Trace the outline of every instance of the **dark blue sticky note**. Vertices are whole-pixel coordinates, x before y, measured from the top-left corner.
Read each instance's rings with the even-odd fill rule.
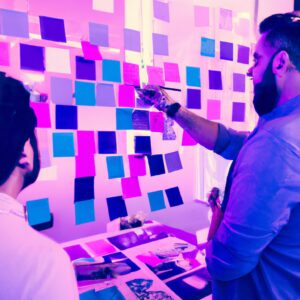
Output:
[[[151,211],[155,211],[166,208],[166,204],[165,206],[163,191],[159,190],[161,191],[150,192],[148,193],[148,197],[151,209]]]
[[[188,86],[192,86],[199,87],[201,86],[200,72],[200,68],[188,66],[186,68],[186,83]]]
[[[76,56],[76,78],[79,79],[92,80],[96,80],[96,74],[95,61],[85,59],[84,57]]]
[[[233,73],[233,91],[240,92],[245,92],[245,74],[235,73]]]
[[[74,142],[74,138],[73,133],[69,132],[68,133],[62,132],[54,132],[53,135],[53,156],[56,157],[73,157],[75,154]]]
[[[124,40],[125,50],[129,50],[139,52],[141,51],[140,32],[135,30],[125,28],[124,31]]]
[[[163,155],[159,154],[155,155],[149,155],[147,156],[148,160],[149,167],[150,171],[150,175],[153,176],[164,174],[165,174],[165,169],[163,159]]]
[[[75,197],[75,202],[80,201],[89,200],[94,199],[94,177],[83,177],[81,178],[75,178],[74,187],[75,192],[74,199]]]
[[[73,101],[73,89],[72,80],[67,78],[53,77],[51,77],[51,99],[53,103],[58,104],[71,105]]]
[[[125,298],[120,291],[116,286],[111,286],[113,287],[106,288],[102,290],[96,292],[97,299],[100,300],[114,299],[115,300],[126,300]]]
[[[115,219],[120,217],[124,217],[128,215],[125,202],[122,196],[115,196],[117,197],[113,197],[107,198],[107,205],[109,213],[109,217],[111,221]]]
[[[105,81],[117,82],[120,83],[121,81],[121,70],[120,61],[112,60],[103,60],[102,63],[102,79]]]
[[[77,107],[75,106],[61,105],[56,105],[56,115],[55,113],[56,119],[56,129],[77,129],[78,124],[77,119]]]
[[[123,161],[123,157],[121,156],[108,156],[107,158],[106,156],[106,161],[108,173],[108,178],[110,179],[117,178],[121,178],[125,177],[124,166]]]
[[[20,43],[20,59],[21,69],[37,71],[41,71],[41,72],[45,71],[44,58],[44,49],[43,47],[24,44]]]
[[[109,47],[109,42],[108,25],[104,24],[99,24],[90,22],[89,25],[89,34],[90,42],[91,44],[105,47]]]
[[[197,109],[201,109],[201,90],[193,89],[187,89],[187,106],[188,108]]]
[[[37,225],[49,222],[51,220],[51,216],[49,204],[49,200],[48,198],[44,198],[42,199],[34,200],[26,202],[27,211],[28,215],[28,221],[31,226]]]
[[[103,154],[112,154],[117,153],[116,134],[116,132],[112,131],[100,131],[102,132],[98,132],[98,153]]]
[[[78,225],[95,221],[95,214],[94,203],[94,199],[92,199],[88,200],[75,202],[75,219],[76,225]]]
[[[238,57],[237,61],[240,63],[247,64],[249,64],[249,60],[250,48],[246,46],[240,45],[238,45]]]
[[[178,206],[183,204],[183,201],[181,196],[180,191],[178,187],[174,187],[165,190],[168,200],[170,207]]]
[[[202,37],[201,40],[201,55],[204,56],[211,57],[215,57],[215,40],[213,39]]]
[[[149,130],[150,128],[149,115],[149,111],[143,110],[134,110],[132,114],[133,128],[133,129],[138,130]]]
[[[116,111],[116,124],[117,130],[128,130],[133,129],[132,117],[133,109],[129,108],[117,108]]]
[[[90,82],[87,82],[75,81],[75,93],[76,103],[77,105],[81,105],[94,106],[96,103],[95,88],[95,84]]]
[[[233,43],[226,42],[222,41],[220,41],[220,59],[226,60],[233,61]]]
[[[173,172],[182,169],[182,166],[180,156],[178,151],[174,151],[176,152],[173,152],[165,154],[165,159],[168,171],[169,172]]]
[[[138,154],[150,154],[152,153],[151,148],[151,140],[150,136],[136,136],[135,139],[135,153]]]
[[[114,107],[116,106],[115,99],[114,88],[113,84],[108,84],[100,83],[96,85],[96,105],[101,106],[110,107]]]
[[[44,16],[40,16],[40,26],[42,39],[60,42],[66,42],[65,28],[64,24],[64,20],[62,19],[53,18]]]
[[[222,79],[221,72],[219,71],[209,70],[209,89],[218,90],[222,90]]]
[[[232,121],[235,122],[244,122],[245,120],[245,103],[235,102],[233,102],[232,113]]]

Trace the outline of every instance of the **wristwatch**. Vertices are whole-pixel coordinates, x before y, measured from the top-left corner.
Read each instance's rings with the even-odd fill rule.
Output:
[[[176,102],[177,103],[174,103],[168,106],[166,110],[166,115],[169,117],[174,118],[174,117],[179,110],[181,106],[181,104],[180,104]]]

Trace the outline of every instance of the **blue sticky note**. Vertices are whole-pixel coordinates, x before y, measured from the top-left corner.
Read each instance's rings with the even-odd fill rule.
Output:
[[[44,49],[43,47],[24,44],[20,43],[20,59],[21,69],[37,71],[41,71],[41,72],[45,71],[44,58]]]
[[[154,55],[165,55],[165,56],[169,55],[168,44],[168,36],[166,35],[154,33],[152,34],[153,42],[153,51]]]
[[[105,47],[109,47],[109,42],[108,25],[104,24],[99,24],[91,22],[89,24],[89,34],[90,42],[91,44]]]
[[[26,202],[27,211],[28,215],[28,219],[29,225],[33,226],[36,225],[45,223],[50,221],[51,220],[51,216],[49,204],[49,200],[48,198],[44,198],[42,199],[34,200]]]
[[[98,300],[105,300],[109,299],[120,300],[126,300],[125,298],[116,286],[114,286],[101,290],[97,291],[96,294]]]
[[[0,32],[3,36],[4,35],[23,38],[29,38],[29,28],[28,15],[27,13],[11,10],[0,9]]]
[[[111,107],[115,107],[116,105],[115,99],[114,88],[113,84],[109,84],[99,83],[96,86],[96,105],[100,106]]]
[[[200,68],[188,66],[186,68],[186,83],[188,86],[192,86],[199,87],[201,86],[200,73]]]
[[[209,70],[209,89],[217,90],[221,90],[223,89],[222,84],[222,79],[221,72],[219,71]]]
[[[187,92],[187,108],[197,109],[201,109],[201,90],[195,89],[189,89],[188,87]]]
[[[90,200],[95,198],[94,195],[94,177],[82,177],[80,178],[75,178],[74,185],[74,190],[75,190],[74,194],[74,198],[75,202],[82,201]]]
[[[51,77],[50,86],[51,84],[51,99],[53,103],[58,104],[71,105],[73,101],[73,89],[72,80],[67,78]]]
[[[95,84],[90,82],[75,81],[75,93],[76,103],[77,105],[81,105],[94,106],[96,103],[95,88]]]
[[[113,154],[117,153],[116,133],[117,132],[111,131],[100,131],[102,132],[98,132],[98,153],[103,154]]]
[[[202,37],[201,40],[201,55],[204,56],[211,57],[215,57],[215,40],[213,39]]]
[[[181,196],[180,191],[178,187],[175,187],[167,189],[165,191],[167,195],[168,200],[170,207],[178,206],[183,204],[183,201]]]
[[[76,79],[92,80],[96,80],[96,72],[95,61],[86,59],[84,57],[76,56]]]
[[[165,169],[163,160],[163,156],[160,154],[156,154],[158,155],[149,155],[147,156],[148,160],[149,167],[150,171],[150,175],[153,176],[164,174],[165,174]]]
[[[149,112],[150,111],[142,110],[134,110],[132,114],[133,128],[133,129],[138,130],[148,130],[150,129]]]
[[[106,161],[108,173],[108,178],[110,179],[117,178],[121,178],[125,177],[124,167],[123,162],[123,157],[121,156],[108,156],[107,158],[106,156]]]
[[[65,28],[63,19],[53,18],[44,16],[40,16],[39,19],[40,19],[40,23],[41,35],[42,39],[60,42],[66,42]]]
[[[111,197],[107,198],[107,205],[109,213],[109,217],[111,221],[120,217],[124,217],[128,215],[126,205],[124,199],[121,197],[123,196],[118,196],[114,197]]]
[[[53,156],[56,157],[72,157],[75,155],[74,142],[74,138],[73,133],[58,132],[54,132],[52,136],[53,140]]]
[[[82,293],[80,293],[79,298],[80,296],[80,300],[99,300],[97,296],[96,297],[96,293],[95,290],[90,290]]]
[[[56,129],[77,129],[78,124],[77,115],[77,107],[75,106],[61,105],[56,105],[56,111],[55,115],[56,119]]]
[[[133,109],[129,108],[117,108],[116,111],[116,121],[117,130],[128,130],[133,129],[133,125],[132,118]]]
[[[94,203],[94,199],[90,199],[92,200],[87,200],[83,201],[75,202],[75,217],[76,225],[82,224],[95,221],[95,214]]]
[[[124,40],[125,50],[129,50],[139,52],[141,51],[141,45],[140,36],[140,32],[135,30],[125,28],[124,31]]]
[[[220,59],[226,60],[233,61],[233,43],[226,42],[222,41],[220,41]]]
[[[180,156],[178,151],[174,151],[176,152],[173,152],[165,154],[165,159],[167,167],[169,173],[172,172],[182,169],[182,166]]]
[[[155,211],[166,208],[166,204],[165,206],[163,191],[159,190],[161,191],[150,192],[148,193],[148,197],[150,205],[151,211]]]
[[[135,136],[135,153],[138,154],[150,154],[152,153],[151,146],[151,140],[150,136]]]
[[[121,70],[120,61],[112,60],[103,60],[102,63],[102,80],[107,81],[116,82],[120,83],[121,81]]]

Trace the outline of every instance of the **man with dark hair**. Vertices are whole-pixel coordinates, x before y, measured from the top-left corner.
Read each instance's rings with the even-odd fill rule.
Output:
[[[37,121],[34,112],[29,104],[30,95],[21,82],[6,76],[0,71],[0,195],[0,263],[1,267],[0,278],[0,299],[19,300],[32,299],[55,300],[78,299],[78,293],[73,269],[66,253],[53,241],[40,234],[30,227],[27,222],[23,207],[16,199],[21,190],[35,182],[38,176],[40,165],[35,129]]]

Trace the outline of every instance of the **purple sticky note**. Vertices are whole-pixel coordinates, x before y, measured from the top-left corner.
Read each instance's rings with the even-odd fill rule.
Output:
[[[10,47],[8,43],[4,42],[0,42],[0,65],[3,66],[9,66],[10,64]]]
[[[3,36],[4,35],[23,38],[29,38],[29,28],[28,15],[27,13],[11,10],[1,9],[0,12],[0,19],[1,21],[0,32]]]
[[[128,157],[129,161],[130,175],[131,177],[144,176],[146,175],[146,166],[145,157],[142,155],[129,155]]]
[[[167,167],[169,173],[172,172],[182,169],[182,166],[180,156],[178,151],[174,151],[176,152],[173,152],[165,154],[165,159]]]
[[[240,63],[247,64],[249,64],[249,60],[250,48],[246,46],[240,45],[238,45],[238,57],[237,61]]]
[[[123,62],[123,78],[124,84],[126,84],[138,86],[140,85],[139,70],[139,65],[131,63]]]
[[[194,14],[195,16],[195,26],[198,27],[205,27],[209,26],[210,22],[209,17],[210,12],[209,11],[209,7],[201,6],[195,6]]]
[[[113,84],[108,84],[100,83],[96,85],[96,105],[101,106],[111,107],[115,107],[116,106],[115,99],[114,88]]]
[[[122,178],[121,181],[122,191],[123,197],[124,199],[129,198],[138,197],[142,195],[138,179],[137,177],[131,177],[129,178]]]
[[[109,45],[108,25],[104,24],[99,24],[90,22],[89,25],[89,33],[90,43],[94,45],[100,45],[98,46],[108,47]]]
[[[85,41],[81,41],[81,43],[83,54],[85,59],[90,60],[102,60],[102,56],[98,47],[98,46],[90,44],[89,42]]]
[[[64,20],[62,19],[53,18],[44,16],[39,16],[40,22],[40,26],[42,39],[60,42],[66,42],[65,28],[64,24]]]
[[[232,121],[235,122],[244,122],[245,120],[245,103],[235,102],[233,102],[232,111]]]
[[[212,120],[220,120],[221,108],[221,104],[220,100],[214,100],[208,99],[207,102],[207,119]]]
[[[118,102],[120,107],[134,107],[135,105],[135,91],[133,86],[123,85],[119,85],[118,96]]]
[[[33,109],[37,117],[37,127],[42,128],[51,128],[50,111],[49,103],[41,103],[31,102],[30,105]]]
[[[138,109],[134,110],[132,115],[133,129],[138,130],[148,130],[150,129],[149,112],[150,111],[144,110],[136,110]]]
[[[90,60],[86,60],[86,59],[82,57],[76,56],[76,79],[77,79],[96,80],[96,76],[95,61]]]
[[[245,75],[243,74],[237,73],[233,73],[233,91],[240,92],[245,92]]]
[[[222,29],[232,31],[232,10],[220,8],[219,28]]]
[[[187,89],[187,106],[188,108],[197,109],[201,109],[201,90],[193,89]]]
[[[168,36],[166,35],[154,33],[152,34],[153,42],[153,51],[154,55],[169,55],[168,44]]]
[[[124,31],[124,40],[125,50],[129,50],[139,52],[141,51],[141,45],[140,36],[140,32],[135,30],[125,28]]]
[[[174,63],[169,63],[165,62],[164,65],[165,77],[165,81],[174,82],[180,82],[180,77],[178,64]]]
[[[220,41],[220,59],[226,60],[233,61],[233,43],[228,42]]]
[[[37,71],[41,71],[41,72],[45,71],[44,58],[44,49],[43,47],[24,44],[20,43],[20,57],[21,69]]]
[[[95,255],[96,256],[102,256],[113,253],[117,252],[117,250],[115,247],[105,240],[98,240],[94,241],[88,242],[86,244],[92,251]]]
[[[94,155],[96,151],[95,144],[95,140],[94,131],[77,131],[77,147],[78,155],[83,156],[92,156]]]
[[[209,89],[217,90],[221,90],[223,89],[222,84],[222,78],[221,73],[220,71],[210,70],[209,71]]]
[[[150,130],[153,132],[164,132],[164,114],[161,112],[150,112]]]
[[[72,105],[73,101],[73,84],[71,79],[65,78],[55,77],[51,77],[51,99],[53,103],[57,104]]]
[[[148,82],[148,84],[159,85],[160,85],[164,86],[165,84],[163,77],[163,69],[159,67],[147,66]]]
[[[64,249],[67,253],[72,261],[79,258],[87,258],[92,257],[79,245],[72,245],[74,246],[65,247]]]
[[[166,3],[156,0],[153,1],[153,5],[154,17],[156,18],[164,21],[169,22],[169,3]]]
[[[197,142],[185,131],[183,131],[182,142],[182,146],[192,146],[197,144]]]

